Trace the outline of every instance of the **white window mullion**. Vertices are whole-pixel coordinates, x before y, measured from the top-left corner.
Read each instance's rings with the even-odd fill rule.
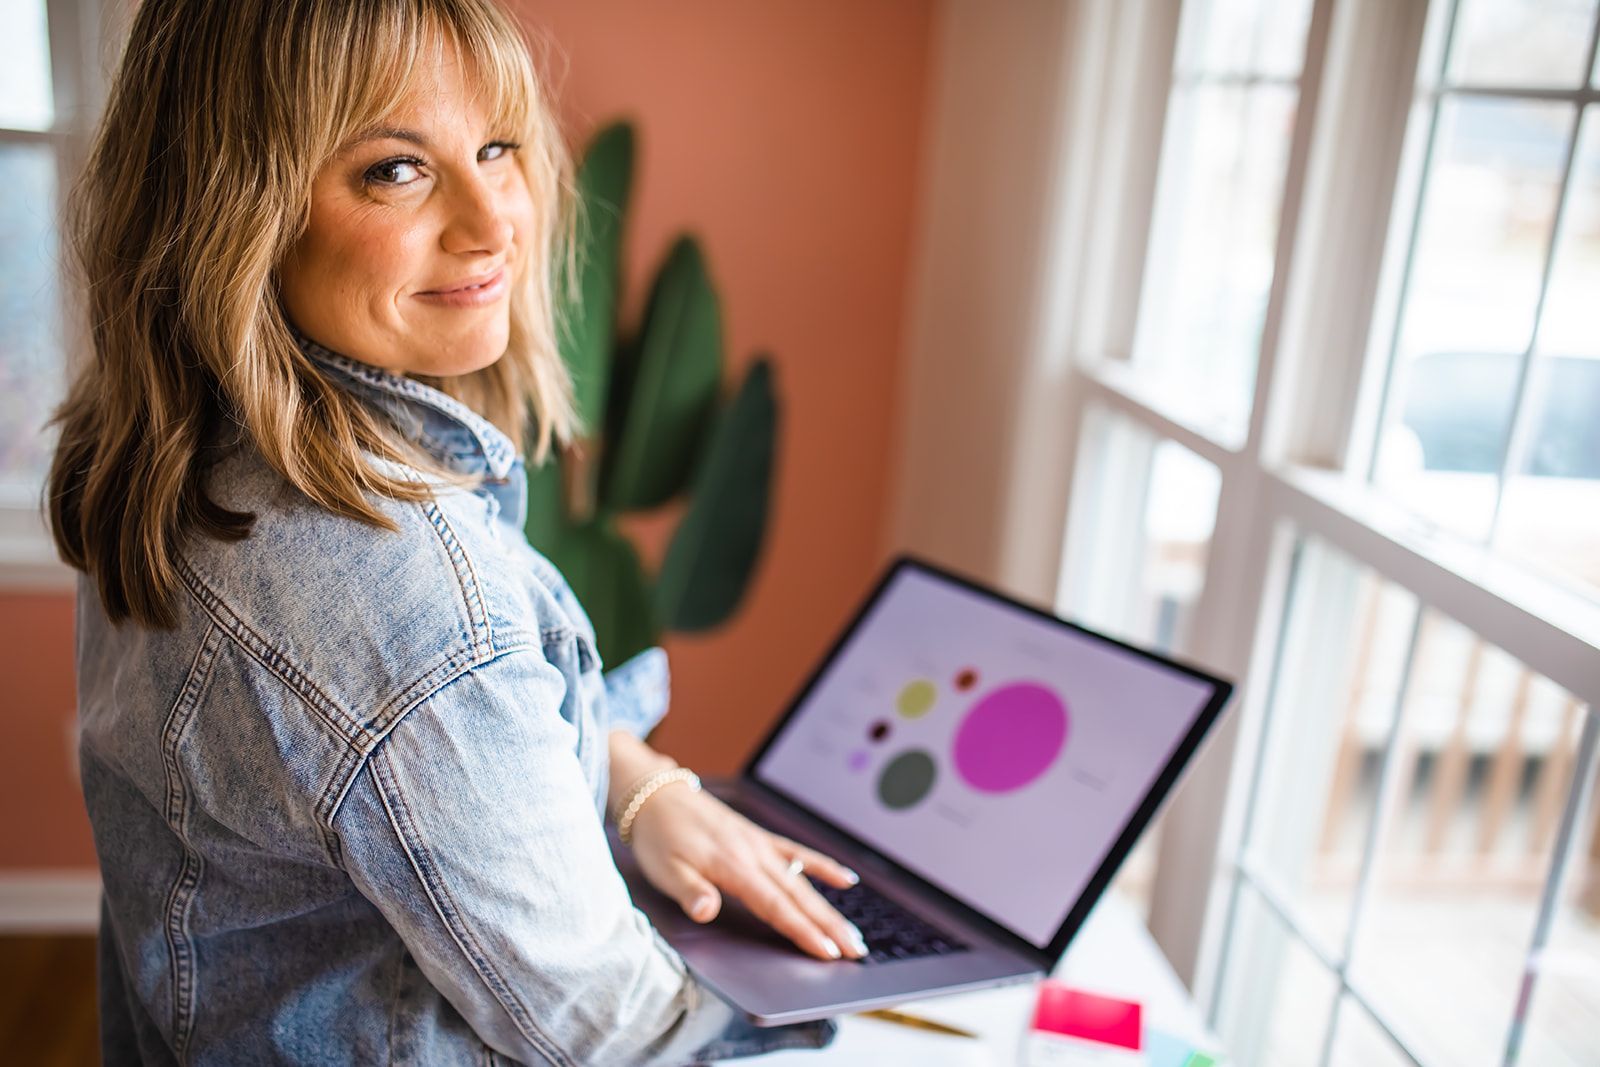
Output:
[[[1094,159],[1098,173],[1094,225],[1085,244],[1094,267],[1081,273],[1082,287],[1074,303],[1081,311],[1072,342],[1075,351],[1099,358],[1127,359],[1131,351],[1145,250],[1147,246],[1179,19],[1179,4],[1112,1],[1109,42],[1094,42],[1093,47],[1111,46],[1113,57],[1105,100],[1106,114]]]
[[[1525,1037],[1529,1008],[1555,921],[1573,849],[1582,847],[1579,838],[1582,814],[1589,808],[1600,763],[1600,711],[1592,704],[1586,712],[1575,763],[1575,772],[1563,811],[1524,969],[1516,1008],[1506,1040],[1503,1063],[1516,1063]]]
[[[1243,450],[1218,464],[1222,485],[1203,589],[1196,612],[1191,656],[1241,681],[1241,705],[1262,685],[1270,652],[1261,641],[1269,590],[1278,586],[1287,561],[1281,549],[1274,550],[1276,530],[1263,505],[1262,439],[1268,411],[1277,390],[1275,373],[1288,274],[1300,228],[1302,191],[1316,126],[1318,95],[1326,63],[1332,4],[1323,0],[1312,7],[1284,185],[1273,272],[1258,354],[1248,431]],[[1232,785],[1241,716],[1238,711],[1195,761],[1180,799],[1168,815],[1151,906],[1150,929],[1182,978],[1198,991],[1211,988],[1219,942],[1215,934],[1225,902],[1215,879],[1206,880],[1207,891],[1196,891],[1192,871],[1214,871],[1225,845],[1224,825],[1229,805],[1240,803]]]
[[[1384,338],[1382,351],[1383,365],[1370,392],[1370,412],[1357,412],[1358,439],[1347,445],[1347,460],[1359,459],[1360,475],[1370,482],[1380,457],[1376,442],[1389,422],[1394,395],[1395,357],[1399,347],[1405,305],[1422,228],[1428,179],[1435,157],[1441,111],[1436,102],[1431,105],[1426,127],[1419,144],[1410,210],[1404,216],[1404,231],[1391,230],[1391,244],[1403,231],[1405,246],[1401,254],[1387,257],[1396,276],[1384,301],[1385,313],[1374,321],[1374,330],[1381,330]],[[1449,17],[1441,21],[1440,39],[1424,49],[1421,63],[1436,62],[1435,82],[1442,84],[1460,12],[1459,0],[1438,0],[1450,5]]]
[[[1584,100],[1575,101],[1568,134],[1554,216],[1551,226],[1528,345],[1522,356],[1516,383],[1511,420],[1501,454],[1488,540],[1492,544],[1500,526],[1508,482],[1521,469],[1536,428],[1530,397],[1540,394],[1533,386],[1541,366],[1539,341],[1543,316],[1549,294],[1566,217],[1573,194],[1573,172],[1585,115]],[[1593,69],[1600,44],[1600,17],[1596,17],[1591,34],[1584,69]],[[1579,96],[1593,98],[1597,95],[1590,89]]]
[[[1274,347],[1275,390],[1264,414],[1260,454],[1267,463],[1291,462],[1334,469],[1345,468],[1353,444],[1364,436],[1359,424],[1368,377],[1362,371],[1381,286],[1379,282],[1395,193],[1400,181],[1409,105],[1414,92],[1417,56],[1424,31],[1426,3],[1340,4],[1333,11],[1325,72],[1319,80],[1316,126],[1307,167],[1295,254],[1288,266],[1281,341]]]

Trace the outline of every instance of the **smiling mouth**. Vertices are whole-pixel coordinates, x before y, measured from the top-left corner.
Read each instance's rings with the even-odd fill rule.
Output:
[[[444,289],[421,291],[417,295],[445,295],[468,292],[478,290],[494,284],[498,281],[504,268],[501,268],[475,282]]]

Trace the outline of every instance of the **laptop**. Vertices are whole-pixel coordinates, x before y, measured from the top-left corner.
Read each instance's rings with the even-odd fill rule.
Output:
[[[612,833],[612,852],[636,902],[700,980],[761,1026],[783,1025],[932,996],[1033,980],[1050,972],[1221,712],[1233,686],[1206,672],[1088,630],[919,560],[903,556],[892,564],[844,632],[736,778],[706,782],[705,787],[759,824],[831,855],[857,871],[862,881],[846,891],[813,882],[862,931],[871,951],[863,960],[824,961],[809,957],[725,893],[721,915],[705,926],[689,920],[675,902],[652,888]]]

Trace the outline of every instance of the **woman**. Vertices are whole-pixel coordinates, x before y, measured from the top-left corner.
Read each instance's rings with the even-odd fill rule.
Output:
[[[553,342],[552,295],[565,216],[566,160],[515,25],[487,0],[147,0],[138,11],[97,142],[73,201],[71,227],[95,341],[62,411],[48,507],[61,555],[81,571],[78,650],[82,780],[103,873],[101,1009],[106,1062],[480,1063],[497,1055],[530,1062],[675,1062],[826,1042],[831,1023],[757,1033],[698,985],[630,903],[602,833],[608,806],[652,883],[706,922],[729,891],[814,956],[862,956],[865,946],[799,871],[842,886],[854,877],[833,861],[744,821],[639,739],[664,712],[664,659],[657,649],[602,677],[587,620],[559,575],[523,539],[524,467],[515,447],[531,412],[535,461],[573,428],[567,382]]]

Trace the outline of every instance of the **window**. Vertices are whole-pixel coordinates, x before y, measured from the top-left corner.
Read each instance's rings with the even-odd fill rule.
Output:
[[[1107,74],[1075,83],[1076,231],[1063,298],[1073,365],[1064,418],[1076,431],[1057,609],[1067,615],[1202,661],[1242,682],[1234,711],[1164,816],[1148,903],[1151,928],[1242,1064],[1583,1062],[1600,995],[1600,824],[1590,799],[1600,763],[1600,306],[1600,9],[1596,0],[1443,0],[1401,4],[1203,0],[1155,6],[1088,0],[1074,58]],[[1165,524],[1163,498],[1196,520],[1192,531]]]
[[[40,492],[55,440],[43,423],[63,395],[74,323],[64,295],[58,211],[82,155],[100,94],[97,68],[83,57],[98,54],[99,0],[0,0],[0,22],[7,30],[0,42],[0,182],[8,192],[0,206],[0,585],[52,586],[64,584],[67,570],[56,562],[39,514]]]
[[[1243,1062],[1367,1062],[1369,1037],[1428,1063],[1500,1062],[1512,1032],[1532,947],[1548,941],[1537,932],[1556,911],[1556,894],[1544,894],[1556,857],[1575,853],[1577,819],[1564,819],[1575,788],[1595,774],[1595,747],[1579,735],[1584,711],[1578,699],[1462,626],[1313,537],[1299,542],[1268,707],[1253,768],[1225,933],[1219,1024]],[[1581,1063],[1589,1040],[1573,1033],[1573,1006],[1595,1003],[1571,965],[1538,976],[1550,1014],[1533,1028],[1546,1053],[1531,1063]],[[1571,958],[1600,961],[1600,913],[1569,906],[1563,948]],[[1335,987],[1337,997],[1284,997],[1270,1012],[1249,1006],[1249,988]],[[1585,855],[1578,875],[1586,880],[1600,873],[1600,864]]]
[[[1392,254],[1402,264],[1391,315],[1378,321],[1377,347],[1387,369],[1384,409],[1369,474],[1374,483],[1432,522],[1496,548],[1600,597],[1600,418],[1600,260],[1600,115],[1587,76],[1594,4],[1588,0],[1474,2],[1436,7],[1433,52],[1422,59],[1411,127],[1417,177],[1402,193]]]
[[[1278,235],[1284,180],[1297,102],[1309,0],[1285,0],[1265,6],[1247,0],[1194,0],[1184,6],[1166,118],[1151,238],[1133,350],[1133,364],[1161,405],[1211,428],[1220,439],[1242,440],[1249,413]]]

